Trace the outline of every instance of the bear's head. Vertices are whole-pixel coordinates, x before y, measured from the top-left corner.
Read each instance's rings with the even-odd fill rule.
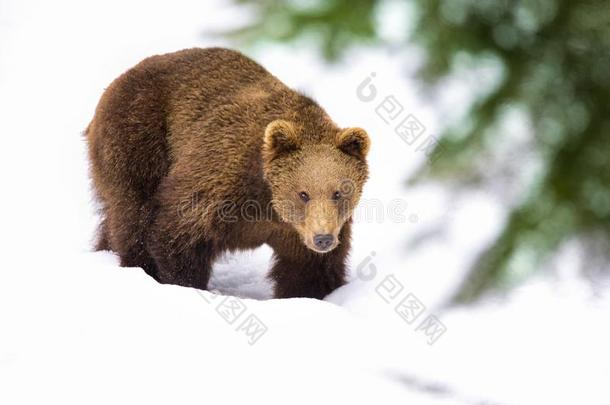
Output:
[[[326,129],[325,135],[308,136],[303,128],[292,122],[284,120],[275,120],[267,125],[264,136],[263,151],[263,171],[272,193],[272,204],[282,221],[291,224],[300,235],[305,245],[314,252],[323,253],[333,250],[339,243],[339,234],[343,226],[350,218],[357,204],[368,175],[366,159],[370,143],[367,133],[362,128]]]

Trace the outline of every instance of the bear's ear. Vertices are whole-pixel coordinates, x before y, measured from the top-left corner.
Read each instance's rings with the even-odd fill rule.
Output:
[[[336,140],[336,146],[345,153],[362,160],[365,159],[370,147],[370,141],[367,132],[361,128],[347,128],[338,134]]]
[[[268,161],[270,161],[280,156],[297,150],[300,146],[300,142],[297,136],[295,126],[291,123],[284,120],[275,120],[267,125],[264,136],[263,149],[264,158]]]

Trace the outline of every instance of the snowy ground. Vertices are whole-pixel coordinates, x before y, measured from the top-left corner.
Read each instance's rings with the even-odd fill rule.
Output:
[[[266,274],[270,252],[267,248],[224,258],[216,265],[211,287],[217,294],[155,283],[140,270],[119,268],[114,254],[88,251],[96,220],[90,199],[84,143],[81,135],[105,86],[117,75],[146,56],[188,47],[223,44],[202,36],[201,31],[233,22],[240,14],[218,1],[173,2],[164,6],[151,2],[0,2],[0,129],[3,155],[0,162],[3,190],[0,208],[0,225],[3,247],[0,290],[0,404],[61,403],[236,403],[241,400],[265,403],[300,403],[527,404],[610,404],[609,298],[602,287],[597,295],[573,271],[581,259],[576,248],[568,245],[554,265],[556,276],[537,279],[512,294],[507,301],[489,302],[473,308],[444,310],[439,307],[462,277],[466,264],[502,223],[503,212],[499,204],[487,195],[471,195],[446,212],[446,194],[435,186],[411,190],[404,187],[405,176],[425,160],[424,153],[404,143],[374,110],[383,97],[391,94],[426,126],[426,135],[438,133],[447,117],[460,113],[452,99],[446,100],[447,109],[433,110],[420,102],[425,98],[403,74],[410,69],[390,54],[367,52],[353,54],[354,62],[330,69],[306,52],[279,47],[262,49],[252,55],[288,84],[314,95],[340,125],[361,125],[372,134],[371,177],[355,229],[351,282],[322,301],[304,299],[272,300]],[[444,239],[407,249],[406,238],[441,223],[447,228]],[[378,99],[367,103],[356,96],[357,86],[374,71]],[[426,308],[420,312],[401,306],[416,299]]]

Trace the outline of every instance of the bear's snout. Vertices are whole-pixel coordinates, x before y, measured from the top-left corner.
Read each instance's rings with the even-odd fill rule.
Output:
[[[334,235],[330,234],[318,234],[314,236],[313,240],[315,247],[321,251],[326,251],[330,249],[333,245],[335,241]]]

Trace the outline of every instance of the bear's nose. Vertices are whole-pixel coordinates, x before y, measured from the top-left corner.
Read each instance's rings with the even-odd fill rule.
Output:
[[[334,240],[334,236],[331,234],[318,234],[314,236],[313,240],[316,247],[321,250],[326,250],[333,244]]]

